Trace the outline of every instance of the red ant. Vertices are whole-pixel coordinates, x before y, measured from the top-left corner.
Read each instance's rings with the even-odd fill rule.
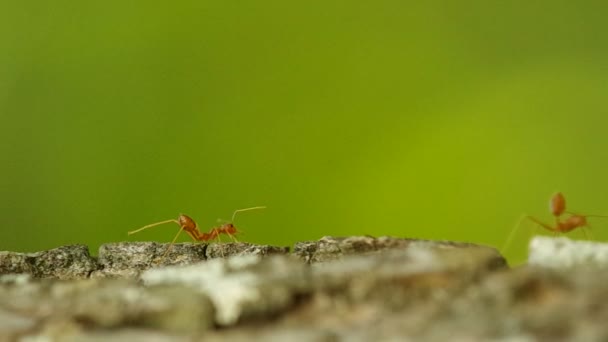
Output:
[[[550,210],[555,219],[555,226],[543,222],[531,216],[525,216],[522,218],[526,218],[546,229],[554,233],[567,233],[577,228],[591,227],[590,226],[587,220],[588,217],[608,217],[608,216],[598,215],[585,215],[572,213],[566,211],[566,203],[564,195],[558,191],[550,198]],[[521,222],[520,218],[520,222],[511,232],[505,243],[505,248],[509,244],[514,232]],[[561,218],[564,213],[571,215],[563,220]],[[586,238],[587,238],[586,230],[583,230]]]
[[[551,197],[550,204],[550,210],[555,218],[555,226],[552,226],[541,221],[531,216],[527,216],[528,219],[548,230],[557,233],[566,233],[580,227],[584,227],[588,226],[586,217],[595,215],[580,215],[569,213],[571,216],[564,221],[560,221],[560,217],[566,212],[566,203],[565,198],[562,193],[558,192]]]
[[[559,218],[556,218],[556,223],[555,227],[549,225],[531,216],[527,216],[527,218],[546,229],[555,233],[566,233],[571,231],[577,228],[590,227],[587,221],[586,217],[604,217],[597,215],[582,215],[572,214],[564,221],[560,221]],[[582,231],[586,234],[585,230]]]
[[[212,228],[208,233],[201,232],[195,221],[190,217],[184,214],[180,214],[177,219],[167,220],[147,225],[136,230],[128,232],[128,236],[152,227],[168,223],[175,223],[180,226],[180,229],[161,258],[161,260],[166,256],[183,230],[195,241],[208,241],[215,240],[220,241],[220,234],[227,234],[233,241],[238,242],[235,236],[239,232],[233,223],[235,217],[238,212],[267,208],[264,206],[253,207],[235,210],[232,216],[231,221],[220,226]]]
[[[548,225],[531,216],[526,217],[544,228],[555,233],[566,233],[578,228],[590,227],[587,221],[587,217],[608,217],[603,215],[585,215],[572,213],[566,211],[566,202],[562,193],[558,192],[552,196],[550,203],[550,209],[556,220],[555,226]],[[563,221],[559,218],[565,213],[571,215]],[[585,230],[582,231],[586,234]]]

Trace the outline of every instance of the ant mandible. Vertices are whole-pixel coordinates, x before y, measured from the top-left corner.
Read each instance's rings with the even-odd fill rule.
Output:
[[[231,221],[220,226],[212,228],[208,233],[204,232],[201,232],[196,222],[190,217],[184,214],[180,214],[177,219],[172,219],[154,223],[145,226],[133,231],[128,232],[128,236],[152,227],[169,223],[176,223],[180,228],[167,249],[161,257],[161,261],[166,256],[183,230],[195,241],[208,241],[215,240],[220,241],[220,234],[227,234],[231,239],[237,242],[235,235],[239,233],[238,229],[233,224],[236,214],[240,212],[267,208],[264,206],[253,207],[235,210],[232,216]]]

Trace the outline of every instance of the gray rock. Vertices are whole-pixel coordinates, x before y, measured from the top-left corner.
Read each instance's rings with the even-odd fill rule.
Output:
[[[191,243],[164,244],[153,242],[129,242],[127,243],[113,243],[101,245],[99,252],[99,259],[100,269],[92,274],[92,277],[137,277],[144,270],[171,265],[187,265],[214,258],[223,258],[236,255],[258,255],[263,256],[288,253],[290,248],[264,245],[257,245],[246,243],[231,243],[213,244]]]
[[[431,317],[421,327],[421,335],[428,337],[432,336],[437,340],[454,337],[450,333],[457,331],[479,340],[506,340],[516,338],[533,341],[606,341],[608,337],[608,328],[605,324],[608,314],[608,308],[603,299],[608,297],[608,274],[596,272],[590,269],[561,271],[537,267],[523,266],[514,270],[490,273],[478,283],[466,288],[460,295],[447,302],[439,314]]]
[[[114,329],[111,330],[80,331],[62,336],[60,340],[62,342],[98,342],[117,341],[121,342],[125,341],[132,342],[192,342],[200,339],[196,339],[197,334],[191,333],[186,335],[151,329]],[[41,340],[47,341],[42,335]],[[199,340],[204,341],[204,339]]]
[[[317,241],[313,241],[299,242],[295,244],[293,255],[309,263],[323,262],[340,259],[345,256],[354,254],[359,255],[392,249],[404,249],[412,247],[441,250],[442,249],[485,249],[492,250],[494,254],[499,255],[497,251],[493,248],[469,243],[446,241],[440,241],[386,237],[387,236],[376,238],[369,236],[337,237],[326,236]]]
[[[21,314],[2,309],[0,307],[0,341],[7,341],[16,340],[17,336],[21,335],[29,331],[34,328],[37,323],[35,319],[25,314]]]
[[[303,309],[290,312],[285,318],[288,323],[297,327],[312,326],[325,328],[337,335],[340,340],[353,341],[387,340],[404,341],[410,336],[412,341],[425,340],[415,338],[419,328],[428,322],[435,322],[434,318],[443,307],[467,288],[488,274],[506,267],[504,259],[492,248],[471,248],[471,246],[438,248],[429,242],[402,249],[388,249],[356,256],[345,256],[340,259],[311,265],[313,290],[308,303]]]
[[[77,326],[81,325],[106,329],[130,325],[134,326],[151,327],[172,332],[189,332],[205,330],[212,326],[214,314],[213,307],[208,298],[189,288],[181,286],[165,287],[161,286],[143,287],[133,280],[115,279],[86,279],[67,282],[49,280],[44,282],[34,281],[27,283],[0,286],[0,305],[10,313],[21,312],[27,313],[26,318],[41,322],[71,322]],[[12,326],[23,323],[13,321]]]
[[[265,256],[280,254],[285,254],[289,253],[289,247],[280,247],[268,245],[257,245],[239,242],[240,243],[227,243],[209,244],[206,253],[207,259],[220,258],[224,258],[232,256],[255,255],[264,257]]]
[[[198,262],[206,259],[205,252],[206,254],[207,244],[191,243],[177,243],[172,245],[168,244],[152,242],[122,242],[120,243],[111,243],[100,246],[98,259],[99,258],[100,269],[92,274],[92,277],[136,277],[143,271],[150,268],[172,265],[189,264]]]
[[[0,252],[0,274],[23,273],[29,274],[35,277],[40,278],[74,279],[87,277],[98,268],[96,260],[90,256],[87,246],[81,245],[70,245],[48,250],[34,253]]]
[[[152,269],[142,273],[141,278],[145,285],[186,285],[208,296],[214,304],[216,312],[215,322],[220,325],[232,325],[243,319],[254,317],[268,317],[284,310],[293,304],[298,294],[307,291],[311,288],[309,270],[304,264],[283,256],[277,256],[265,258],[253,255],[231,257],[227,259],[217,259],[202,263],[179,267],[168,267],[160,269]]]
[[[274,250],[245,244],[210,245],[202,247],[202,261],[187,256],[200,245],[177,246],[170,260],[160,263],[154,261],[165,252],[164,245],[138,244],[110,246],[104,253],[116,255],[100,257],[100,264],[108,274],[82,280],[39,279],[33,270],[36,263],[11,253],[6,270],[31,269],[29,273],[0,275],[0,340],[23,340],[93,341],[112,340],[145,341],[239,341],[251,340],[278,341],[541,341],[608,341],[608,304],[608,274],[601,265],[601,252],[578,253],[594,257],[578,259],[555,257],[550,261],[562,261],[548,267],[543,263],[508,269],[504,259],[492,248],[465,243],[370,237],[333,238],[327,237],[317,241],[297,244],[296,255],[284,255],[285,249]],[[142,273],[138,279],[107,279],[101,277],[122,272]],[[604,246],[582,242],[565,247],[592,248]],[[560,253],[564,251],[547,249],[545,259],[551,252]],[[549,246],[562,242],[551,239]]]
[[[327,330],[321,329],[314,329],[310,327],[288,327],[278,326],[273,329],[267,329],[255,327],[247,327],[240,329],[236,329],[228,331],[213,332],[205,335],[200,341],[211,342],[215,341],[220,342],[226,341],[237,342],[241,341],[246,342],[253,341],[276,342],[333,342],[341,340],[339,336]]]

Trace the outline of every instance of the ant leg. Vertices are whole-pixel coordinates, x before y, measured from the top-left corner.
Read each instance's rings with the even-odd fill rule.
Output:
[[[516,224],[511,230],[505,242],[501,248],[500,250],[502,254],[504,254],[509,246],[515,234],[515,233],[519,228],[524,220],[526,219],[527,215],[521,215]]]
[[[558,227],[559,227],[560,224],[559,217],[555,217],[555,226]],[[558,236],[558,232],[552,230],[551,232],[551,236],[554,238]]]
[[[608,218],[608,215],[604,215],[586,214],[582,214],[571,212],[565,212],[568,214],[575,216],[593,217],[599,217]]]
[[[220,250],[221,257],[224,258],[224,250],[223,252],[224,247],[222,243],[221,245],[221,234],[218,228],[213,228],[210,232],[210,236],[212,237],[215,233],[215,236],[216,246],[221,249]]]
[[[591,241],[595,240],[593,236],[591,228],[592,228],[592,226],[588,224],[585,226],[581,227],[583,232],[584,238]],[[589,228],[589,230],[587,229],[585,228]]]
[[[221,242],[221,234],[222,233],[218,232],[216,234],[216,242],[217,244],[221,244],[222,240]]]
[[[221,238],[219,232],[216,239],[216,244],[220,249],[222,259],[223,258],[225,258],[224,250],[225,246],[222,242],[221,244]]]
[[[245,234],[246,236],[246,233],[242,230],[239,229],[235,234],[231,234],[231,238],[232,237],[234,241],[238,243],[239,242],[236,237],[236,234]]]
[[[155,223],[147,225],[143,227],[133,231],[128,232],[128,235],[131,235],[139,232],[146,229],[156,226],[164,224],[173,222],[179,225],[179,223],[177,220],[173,219],[169,220],[168,220]]]
[[[550,231],[558,233],[559,231],[558,229],[547,224],[531,216],[527,216],[528,219],[534,222],[544,228]],[[558,217],[557,219],[556,217],[556,226],[558,225],[559,221]]]
[[[240,242],[236,239],[236,238],[234,234],[231,234],[227,233],[228,236],[236,243]]]
[[[180,235],[184,228],[183,226],[182,226],[168,247],[161,257],[160,261],[161,260],[162,261],[172,248],[179,235]]]
[[[587,231],[584,226],[582,230],[583,232],[583,234],[586,240],[589,240],[589,236],[588,236]]]

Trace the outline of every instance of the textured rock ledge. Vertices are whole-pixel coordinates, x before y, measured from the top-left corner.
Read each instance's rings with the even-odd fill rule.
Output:
[[[179,265],[190,264],[211,259],[242,255],[257,255],[264,256],[289,253],[289,247],[281,247],[243,243],[212,244],[180,243],[172,245],[153,242],[124,242],[104,244],[100,247],[98,257],[91,257],[87,247],[83,245],[64,246],[50,250],[33,253],[23,253],[0,251],[0,274],[28,274],[35,278],[79,279],[91,277],[95,278],[110,277],[136,277],[143,271],[150,268],[172,265]],[[166,250],[170,251],[165,255]]]
[[[0,340],[28,340],[91,341],[109,340],[150,341],[248,341],[254,339],[282,341],[359,341],[382,340],[417,341],[552,341],[568,340],[599,341],[608,340],[606,295],[608,274],[595,268],[566,269],[525,265],[513,270],[508,269],[503,258],[492,248],[465,243],[362,236],[342,238],[325,237],[317,241],[297,243],[291,255],[286,247],[258,246],[243,243],[218,245],[178,244],[163,258],[167,245],[152,243],[118,243],[101,246],[98,259],[91,258],[85,246],[67,246],[49,251],[27,254],[0,252]]]
[[[87,246],[81,245],[71,245],[34,253],[20,253],[4,251],[0,251],[0,274],[31,274],[33,277],[42,278],[75,279],[88,277],[91,273],[99,268],[97,261],[91,257]]]

